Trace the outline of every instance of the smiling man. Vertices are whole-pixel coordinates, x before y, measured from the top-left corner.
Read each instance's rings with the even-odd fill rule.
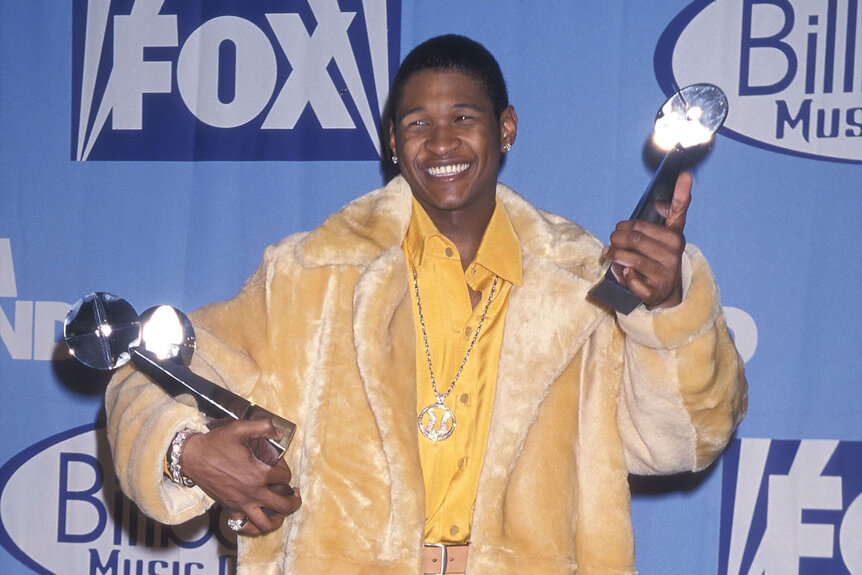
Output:
[[[200,349],[193,368],[299,425],[296,437],[284,460],[272,467],[253,457],[255,441],[279,434],[268,422],[235,422],[210,430],[197,410],[168,398],[139,374],[119,373],[107,391],[109,432],[120,482],[146,513],[162,522],[179,523],[218,502],[228,510],[231,528],[239,532],[239,572],[259,574],[634,574],[635,565],[627,473],[670,473],[704,468],[720,453],[745,410],[746,388],[741,361],[728,334],[712,276],[702,256],[682,238],[692,179],[680,176],[664,227],[644,222],[620,222],[606,247],[574,223],[539,210],[497,180],[502,159],[515,143],[518,122],[497,62],[480,44],[456,35],[425,41],[404,59],[391,89],[388,122],[392,160],[402,171],[389,184],[352,202],[311,232],[293,235],[266,250],[261,267],[234,298],[195,311]],[[603,259],[620,267],[622,281],[647,303],[626,317],[587,301],[588,290],[601,275]],[[283,486],[293,478],[302,491],[286,496]]]

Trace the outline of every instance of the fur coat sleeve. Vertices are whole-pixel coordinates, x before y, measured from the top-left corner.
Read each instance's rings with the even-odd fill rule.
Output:
[[[718,291],[705,259],[695,247],[688,245],[684,261],[684,301],[676,308],[647,311],[641,306],[628,316],[619,316],[618,321],[626,336],[625,358],[618,419],[620,431],[625,443],[628,470],[638,474],[671,473],[703,469],[717,457],[745,412],[747,397],[742,362],[730,337],[718,298]]]

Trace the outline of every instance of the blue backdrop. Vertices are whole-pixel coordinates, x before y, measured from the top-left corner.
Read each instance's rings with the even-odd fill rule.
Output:
[[[639,2],[342,1],[12,0],[0,6],[0,573],[232,574],[232,541],[217,520],[170,530],[147,521],[117,493],[100,426],[105,378],[70,361],[59,342],[67,306],[89,291],[108,291],[126,297],[139,311],[162,302],[187,310],[232,295],[257,265],[264,247],[295,231],[310,228],[351,199],[384,183],[375,130],[389,80],[403,53],[430,36],[455,31],[485,43],[501,63],[520,122],[518,137],[500,178],[538,206],[574,219],[606,240],[616,221],[629,214],[655,167],[648,140],[656,112],[676,83],[713,82],[727,91],[731,115],[709,153],[695,169],[694,199],[685,234],[706,253],[718,279],[732,329],[747,364],[751,406],[730,452],[708,472],[659,480],[633,478],[638,567],[644,573],[862,574],[862,241],[862,15],[858,0],[740,0]]]

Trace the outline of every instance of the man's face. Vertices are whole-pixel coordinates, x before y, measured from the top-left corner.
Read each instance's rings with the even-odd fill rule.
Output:
[[[398,157],[402,174],[411,187],[413,194],[434,221],[437,217],[474,216],[479,217],[494,206],[496,185],[504,144],[514,142],[517,120],[512,107],[507,108],[498,120],[494,113],[492,102],[476,80],[458,71],[425,70],[410,78],[404,88],[390,132],[390,145]]]

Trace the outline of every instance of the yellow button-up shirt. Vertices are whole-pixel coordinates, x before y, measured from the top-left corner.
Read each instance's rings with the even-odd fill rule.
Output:
[[[455,414],[456,428],[449,438],[435,442],[419,434],[420,454],[425,486],[425,543],[463,543],[469,541],[473,508],[490,422],[506,311],[511,287],[522,283],[521,249],[519,241],[499,200],[473,261],[463,271],[459,252],[454,244],[440,233],[418,202],[414,198],[411,221],[403,245],[411,280],[410,290],[415,300],[416,294],[412,281],[412,269],[417,273],[420,299],[437,391],[445,394],[463,361],[487,302],[495,275],[499,278],[478,338],[458,379],[443,403]],[[418,306],[414,304],[417,354],[417,417],[424,408],[436,402],[419,317]],[[475,310],[471,304],[468,287],[482,294]]]

